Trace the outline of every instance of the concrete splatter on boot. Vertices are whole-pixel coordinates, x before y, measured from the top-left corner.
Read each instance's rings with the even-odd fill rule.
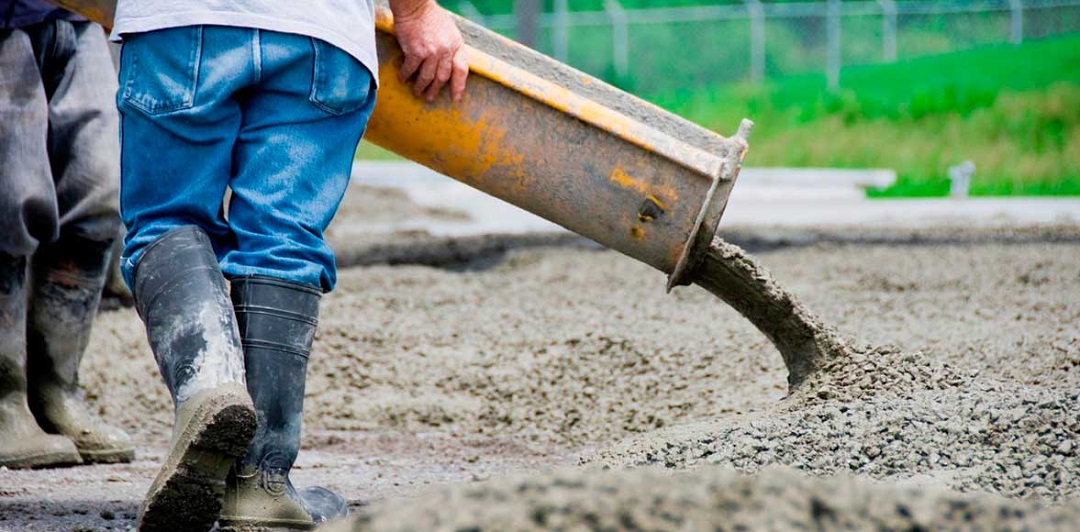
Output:
[[[249,276],[232,280],[232,297],[245,353],[247,384],[258,414],[258,430],[245,456],[237,462],[229,476],[225,506],[220,524],[223,530],[307,530],[324,521],[345,517],[348,513],[347,503],[342,497],[325,488],[314,487],[299,491],[294,488],[288,476],[299,450],[307,361],[317,326],[318,309],[321,293],[317,288],[265,277]]]
[[[29,406],[40,426],[48,432],[62,435],[74,441],[84,462],[89,463],[130,462],[135,456],[134,446],[129,436],[121,430],[105,423],[90,412],[78,379],[79,366],[89,341],[93,320],[97,312],[112,242],[96,242],[63,234],[57,242],[38,251],[32,259],[33,278],[27,332],[27,369]]]
[[[75,445],[68,439],[62,436],[48,434],[41,428],[28,408],[26,370],[26,257],[13,257],[0,252],[0,467],[17,468],[52,467],[80,464],[81,460]]]
[[[137,309],[145,324],[150,345],[176,407],[176,418],[169,453],[151,487],[140,511],[138,529],[144,532],[159,530],[210,530],[219,516],[225,491],[225,480],[231,466],[246,450],[255,431],[255,412],[245,386],[243,355],[233,311],[226,292],[225,283],[209,240],[201,230],[191,225],[171,230],[148,247],[136,266],[134,288]]]

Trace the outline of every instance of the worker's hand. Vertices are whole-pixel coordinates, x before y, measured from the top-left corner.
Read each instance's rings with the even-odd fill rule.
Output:
[[[462,36],[451,16],[433,0],[398,0],[390,2],[394,16],[397,39],[404,53],[404,63],[398,74],[401,81],[406,82],[415,76],[412,82],[415,95],[422,96],[429,102],[434,100],[443,86],[449,82],[451,96],[454,102],[459,101],[464,91],[469,68],[464,53]]]

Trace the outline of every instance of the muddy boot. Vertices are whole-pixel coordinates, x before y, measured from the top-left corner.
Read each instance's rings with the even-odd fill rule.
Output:
[[[29,406],[41,427],[48,432],[63,435],[74,442],[84,462],[89,463],[130,462],[134,457],[134,446],[129,436],[119,429],[111,426],[91,414],[78,381],[79,366],[88,343],[93,320],[96,314],[105,277],[105,270],[110,254],[111,242],[95,242],[63,235],[56,243],[39,250],[33,257],[33,287],[28,318],[27,341],[27,369]]]
[[[26,299],[25,295],[26,275],[26,259],[0,253],[0,467],[17,468],[50,467],[73,465],[81,463],[78,451],[70,440],[62,436],[47,434],[38,424],[28,407],[26,369]]]
[[[288,476],[299,450],[307,360],[315,333],[321,292],[316,288],[266,277],[248,276],[232,280],[232,298],[244,347],[248,386],[258,414],[258,428],[251,446],[230,474],[221,525],[224,530],[306,530],[324,521],[345,517],[348,513],[346,501],[326,488],[316,487],[297,492]]]
[[[136,266],[134,288],[137,310],[145,323],[150,346],[175,404],[176,418],[169,452],[140,510],[138,529],[144,532],[156,530],[210,530],[219,516],[225,490],[225,480],[231,466],[247,449],[256,427],[255,413],[244,383],[243,353],[223,278],[209,240],[201,230],[191,225],[171,230],[148,247]]]

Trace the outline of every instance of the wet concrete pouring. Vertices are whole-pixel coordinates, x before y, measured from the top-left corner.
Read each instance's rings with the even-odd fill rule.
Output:
[[[402,263],[436,264],[438,253],[454,258],[452,270],[414,265],[374,265],[342,269],[338,289],[323,300],[321,325],[309,371],[304,447],[293,481],[300,486],[319,483],[340,491],[355,504],[357,529],[626,527],[697,528],[719,525],[906,527],[969,524],[1077,529],[1080,512],[1080,227],[1061,226],[1015,229],[937,228],[913,234],[831,229],[784,236],[760,229],[723,235],[748,247],[779,283],[816,313],[835,356],[819,358],[789,386],[785,357],[749,321],[699,287],[680,287],[664,295],[664,275],[628,258],[562,237],[504,238],[499,245],[433,238],[418,232],[359,240],[339,230],[341,254],[362,257],[375,248]],[[130,430],[142,446],[134,464],[33,471],[0,471],[0,530],[127,529],[166,448],[172,410],[132,309],[101,313],[82,375],[88,395],[104,416]],[[742,254],[720,242],[715,249],[729,260]],[[383,209],[414,208],[383,197]]]

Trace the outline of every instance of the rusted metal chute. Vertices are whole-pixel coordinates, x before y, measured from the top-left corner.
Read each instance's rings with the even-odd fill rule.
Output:
[[[392,15],[381,0],[377,7],[377,41],[380,64],[378,101],[364,138],[384,148],[540,216],[669,274],[668,288],[692,281],[687,277],[700,260],[713,237],[745,155],[750,122],[744,120],[733,137],[727,139],[576,70],[463,19],[456,19],[465,37],[470,72],[469,85],[461,102],[452,103],[445,94],[431,104],[414,96],[410,87],[397,79],[403,55],[395,40]],[[106,0],[63,0],[58,3],[108,27],[114,4]]]
[[[115,13],[116,0],[48,0],[51,2],[101,25],[107,29],[111,29]]]

